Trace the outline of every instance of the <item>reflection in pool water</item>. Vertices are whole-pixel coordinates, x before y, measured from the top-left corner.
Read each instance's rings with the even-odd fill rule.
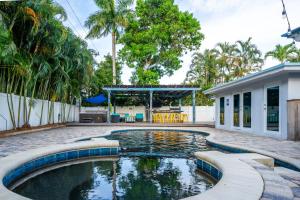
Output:
[[[156,130],[132,130],[126,131],[114,132],[105,138],[112,140],[119,140],[123,153],[127,155],[137,155],[146,153],[154,155],[159,155],[171,157],[191,157],[193,152],[210,150],[211,149],[206,143],[205,139],[205,135],[195,132],[174,131]]]
[[[132,130],[111,133],[106,139],[119,140],[122,152],[119,160],[111,161],[94,161],[62,167],[44,173],[40,175],[35,176],[16,188],[14,191],[29,198],[43,200],[62,200],[66,199],[77,200],[92,200],[115,199],[133,200],[138,199],[146,200],[159,199],[180,199],[198,194],[212,187],[215,183],[210,178],[202,174],[197,168],[192,156],[193,152],[209,150],[211,148],[205,144],[205,135],[193,132],[154,130]]]
[[[94,161],[63,167],[46,172],[33,178],[19,186],[14,191],[29,198],[43,200],[62,200],[66,199],[79,200],[126,199],[130,200],[141,199],[145,200],[149,199],[178,199],[198,194],[212,187],[215,183],[207,177],[200,173],[192,159],[178,158],[140,157],[122,157],[117,161]]]

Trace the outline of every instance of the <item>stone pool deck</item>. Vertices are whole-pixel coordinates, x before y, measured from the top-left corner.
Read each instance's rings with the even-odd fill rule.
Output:
[[[292,163],[296,166],[300,166],[300,142],[289,141],[285,141],[254,135],[244,133],[232,132],[205,127],[160,127],[159,129],[191,130],[196,131],[202,131],[211,134],[208,138],[209,141],[241,148],[253,151],[274,157],[283,159]],[[149,127],[129,127],[121,126],[123,127],[113,126],[86,126],[82,127],[78,126],[79,127],[68,127],[48,130],[32,133],[8,137],[4,138],[0,138],[0,157],[5,157],[9,155],[27,150],[48,146],[48,145],[68,143],[74,139],[92,136],[100,136],[108,133],[113,130],[132,129],[146,129]],[[294,195],[293,200],[300,200],[300,173],[292,171],[292,172],[281,170],[279,174],[286,180],[292,181],[291,188]],[[275,199],[273,198],[263,198],[266,199]],[[150,127],[148,128],[152,129],[155,127]]]

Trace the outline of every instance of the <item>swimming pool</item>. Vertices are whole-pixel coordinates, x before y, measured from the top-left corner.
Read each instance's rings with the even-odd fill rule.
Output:
[[[200,169],[193,156],[193,152],[212,150],[205,142],[206,134],[197,132],[166,130],[129,130],[125,131],[114,131],[111,135],[104,137],[110,140],[119,140],[121,149],[118,156],[108,156],[106,159],[94,157],[90,160],[70,163],[59,167],[51,167],[37,171],[36,174],[30,174],[31,177],[27,180],[18,184],[13,187],[13,191],[28,198],[45,200],[64,199],[97,200],[103,199],[179,199],[199,194],[209,189],[215,185],[217,180],[206,174]],[[202,162],[201,166],[206,167]]]

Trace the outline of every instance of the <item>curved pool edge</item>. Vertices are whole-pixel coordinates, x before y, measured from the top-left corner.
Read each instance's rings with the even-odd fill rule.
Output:
[[[218,200],[222,199],[239,200],[243,197],[242,200],[259,200],[263,194],[264,186],[264,182],[261,176],[254,168],[242,161],[235,157],[230,156],[221,152],[213,151],[209,151],[207,152],[196,152],[195,155],[196,159],[204,161],[217,168],[222,172],[222,176],[216,185],[210,189],[201,194],[186,198],[183,200]]]
[[[206,138],[207,143],[211,146],[216,148],[225,150],[229,152],[236,153],[256,153],[270,157],[274,158],[275,162],[275,164],[277,164],[286,168],[294,170],[300,172],[300,162],[299,160],[288,157],[282,156],[275,153],[259,149],[251,148],[237,145],[229,144],[215,140],[214,138],[216,134],[208,130],[204,130],[208,135]]]
[[[116,149],[116,155],[118,152],[119,146],[119,142],[117,141],[103,139],[101,140],[80,142],[67,144],[63,144],[53,145],[41,148],[29,150],[8,156],[0,159],[0,164],[1,162],[0,169],[0,199],[11,200],[26,200],[30,199],[13,192],[8,189],[4,182],[8,175],[13,172],[18,173],[23,170],[18,170],[26,164],[33,161],[46,156],[59,155],[63,153],[67,156],[66,152],[71,152],[78,151],[77,155],[78,155],[77,159],[86,157],[99,156],[94,154],[87,153],[81,155],[83,156],[79,156],[79,151],[83,152],[91,149]],[[64,162],[71,159],[66,158],[62,160],[58,158],[53,164]],[[35,163],[39,166],[34,169],[37,169],[44,166],[38,165],[41,163]],[[112,156],[111,150],[110,151],[109,155],[102,155],[105,156]],[[21,177],[15,177],[15,180],[11,180],[14,181]]]

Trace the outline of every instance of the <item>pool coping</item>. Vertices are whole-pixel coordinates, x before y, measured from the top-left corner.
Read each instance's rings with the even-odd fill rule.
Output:
[[[118,141],[106,140],[95,140],[75,142],[82,139],[93,138],[98,136],[86,136],[85,137],[75,138],[71,140],[66,140],[64,144],[51,145],[51,146],[30,150],[11,155],[0,159],[1,164],[0,167],[0,199],[13,200],[24,200],[28,198],[19,195],[7,189],[3,183],[3,178],[12,170],[27,162],[52,153],[96,147],[104,147],[119,146]],[[232,189],[225,189],[228,183],[234,184],[236,182],[232,180],[232,175],[235,173],[239,173],[238,169],[240,164],[249,170],[258,182],[254,184],[262,185],[261,184],[262,179],[258,172],[248,165],[240,160],[227,157],[225,160],[221,155],[216,156],[212,155],[208,156],[203,153],[209,153],[214,151],[204,152],[196,154],[196,158],[203,160],[205,160],[217,168],[222,172],[222,177],[216,185],[211,189],[198,195],[186,198],[190,200],[199,199],[199,200],[206,199],[224,199],[224,192],[228,195],[228,199],[238,199]],[[126,129],[122,128],[108,131],[104,134],[98,135],[101,136],[107,136],[114,132],[132,130],[163,130],[180,131],[193,132],[206,135],[206,141],[210,144],[217,145],[222,149],[228,147],[234,150],[253,152],[272,157],[294,165],[294,159],[286,158],[282,158],[282,156],[268,152],[258,150],[234,145],[230,145],[220,142],[214,140],[215,133],[208,130],[200,130],[178,129],[162,127],[163,128],[150,128],[146,127],[144,128],[130,128]],[[247,182],[240,185],[236,183],[235,188],[238,192],[241,188],[249,190],[249,186]],[[260,185],[255,192],[250,192],[256,195],[248,199],[259,199],[258,195],[261,191]],[[237,164],[233,167],[225,161],[228,160]],[[261,182],[257,177],[257,173],[261,179]],[[243,197],[246,196],[244,192]],[[246,164],[249,167],[245,167]],[[294,166],[298,168],[298,165]],[[229,169],[233,168],[237,170]]]
[[[183,199],[186,200],[218,200],[222,199],[239,200],[242,198],[244,200],[259,200],[263,194],[264,186],[264,182],[260,174],[252,167],[238,158],[221,152],[215,151],[208,151],[206,152],[196,152],[195,155],[196,159],[209,163],[208,171],[212,171],[212,166],[216,168],[222,172],[222,176],[216,185],[210,189],[198,195],[193,196]],[[248,158],[251,160],[251,157]]]
[[[288,157],[282,156],[278,154],[263,150],[259,149],[246,147],[238,145],[224,143],[224,142],[217,141],[217,140],[213,138],[215,137],[215,133],[212,132],[206,129],[206,133],[210,134],[206,138],[207,143],[213,147],[229,151],[229,152],[244,153],[256,153],[270,157],[274,158],[275,160],[275,164],[279,164],[281,166],[300,172],[300,161],[296,159]]]
[[[0,199],[11,200],[30,200],[27,198],[11,191],[4,185],[4,178],[13,171],[19,168],[25,164],[37,159],[47,156],[55,154],[64,153],[71,151],[80,151],[80,150],[84,151],[95,148],[119,148],[119,141],[109,140],[104,139],[102,140],[90,141],[86,141],[74,143],[66,144],[59,144],[26,151],[11,155],[0,159]],[[57,159],[55,163],[58,163]]]

